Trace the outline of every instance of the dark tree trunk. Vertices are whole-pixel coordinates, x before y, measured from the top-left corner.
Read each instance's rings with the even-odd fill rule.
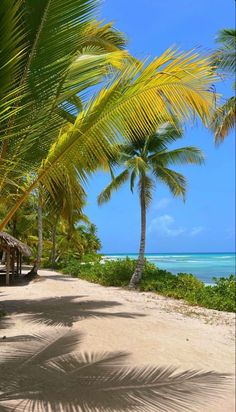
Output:
[[[38,270],[40,267],[41,260],[42,256],[43,248],[43,224],[42,205],[42,196],[39,190],[38,204],[38,208],[37,212],[38,218],[38,243],[37,256],[36,258],[33,266],[29,273],[31,275],[37,275]]]
[[[13,223],[12,234],[13,237],[17,237],[17,219],[16,215],[17,215],[16,213],[12,220]]]
[[[52,241],[51,258],[51,268],[53,269],[55,268],[56,256],[56,236],[57,228],[58,218],[57,218],[52,228]]]
[[[129,285],[130,288],[136,288],[140,282],[144,265],[145,259],[144,254],[145,254],[146,232],[146,211],[145,190],[145,185],[144,181],[141,181],[140,199],[141,215],[141,231],[140,246],[139,255],[136,267],[134,272],[131,278]]]

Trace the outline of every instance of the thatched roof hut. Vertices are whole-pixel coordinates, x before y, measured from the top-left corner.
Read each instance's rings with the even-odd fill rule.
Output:
[[[9,284],[10,278],[10,273],[12,276],[21,274],[22,262],[22,255],[27,256],[31,256],[31,251],[29,247],[9,234],[5,232],[0,232],[0,248],[6,255],[6,263],[5,270],[1,268],[0,273],[6,275],[6,284]],[[15,260],[16,262],[16,268],[15,265]]]

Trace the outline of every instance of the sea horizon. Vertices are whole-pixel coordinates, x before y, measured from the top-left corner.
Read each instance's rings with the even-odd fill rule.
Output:
[[[210,284],[214,283],[212,279],[214,277],[218,278],[223,277],[227,277],[232,274],[235,274],[235,260],[236,256],[235,252],[191,252],[163,252],[156,253],[150,252],[152,253],[145,253],[145,256],[149,262],[154,264],[161,269],[164,269],[173,273],[173,274],[184,273],[191,273],[207,284]],[[123,259],[126,257],[134,258],[138,256],[138,253],[127,253],[129,252],[122,253],[102,253],[102,256],[107,260]]]

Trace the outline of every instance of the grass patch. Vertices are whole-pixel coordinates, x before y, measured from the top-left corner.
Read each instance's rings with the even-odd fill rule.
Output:
[[[178,299],[183,299],[190,304],[223,311],[236,312],[235,291],[236,282],[234,274],[227,278],[213,279],[215,283],[213,286],[207,286],[192,274],[181,273],[174,275],[168,271],[159,269],[154,265],[146,261],[144,269],[143,276],[139,289],[142,291],[152,291],[168,297],[172,297]],[[103,264],[98,263],[81,265],[76,259],[71,259],[62,270],[65,273],[94,283],[98,283],[105,286],[118,286],[123,287],[127,286],[136,266],[136,260],[127,258],[123,260],[113,261],[108,261]]]

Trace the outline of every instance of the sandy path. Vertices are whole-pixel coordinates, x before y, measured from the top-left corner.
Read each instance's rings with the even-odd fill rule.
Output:
[[[42,326],[25,321],[24,312],[33,320],[46,322],[51,325],[59,323],[79,330],[84,335],[81,348],[85,350],[104,351],[126,351],[132,353],[128,361],[137,365],[146,364],[169,366],[175,366],[181,369],[197,369],[214,370],[225,373],[234,373],[234,315],[210,310],[190,307],[178,301],[158,296],[151,293],[140,293],[114,288],[107,288],[80,280],[62,276],[50,271],[41,271],[42,281],[32,282],[24,286],[0,287],[0,297],[5,311],[11,315],[3,321],[10,321],[0,333],[0,339],[4,334],[7,338],[38,332]],[[231,387],[226,395],[213,406],[207,405],[198,409],[202,412],[234,412],[234,401],[233,390]]]

